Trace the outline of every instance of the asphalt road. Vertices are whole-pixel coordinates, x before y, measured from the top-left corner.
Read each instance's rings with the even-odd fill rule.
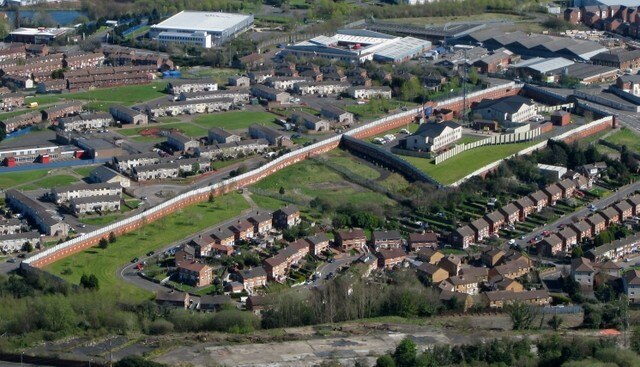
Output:
[[[591,213],[588,207],[585,207],[569,215],[562,217],[554,222],[542,227],[537,228],[536,230],[525,236],[523,240],[519,239],[515,240],[517,244],[524,248],[529,245],[529,241],[536,236],[545,231],[553,232],[558,230],[558,226],[571,224],[574,217],[579,218],[584,217]],[[602,209],[618,201],[640,189],[640,182],[636,182],[619,188],[615,193],[606,198],[591,203],[599,209]]]
[[[138,275],[138,271],[135,267],[137,263],[147,260],[156,255],[164,252],[185,242],[186,238],[183,238],[155,251],[155,254],[150,256],[139,256],[139,261],[135,263],[129,263],[121,267],[118,271],[118,276],[123,280],[146,290],[153,292],[164,291],[169,290],[166,287],[143,278]],[[238,216],[221,223],[218,223],[205,229],[188,236],[187,238],[192,238],[210,231],[220,226],[229,225],[237,220]],[[254,209],[250,208],[242,212],[239,216],[244,216]]]

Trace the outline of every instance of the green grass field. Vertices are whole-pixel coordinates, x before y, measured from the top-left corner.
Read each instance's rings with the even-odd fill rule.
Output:
[[[39,169],[41,170],[36,170],[20,172],[0,173],[0,187],[4,189],[10,188],[31,181],[35,180],[40,179],[46,176],[49,170],[47,169]]]
[[[93,166],[86,166],[75,168],[72,170],[76,173],[84,177],[88,177],[93,170],[94,170],[99,166],[95,165],[91,165]]]
[[[341,166],[356,174],[371,180],[374,180],[380,177],[380,172],[373,168],[363,163],[359,160],[346,152],[339,150],[335,150],[328,153],[327,156],[329,161]]]
[[[217,127],[232,130],[244,130],[254,123],[263,124],[272,127],[278,127],[280,126],[274,123],[276,116],[270,113],[264,112],[242,111],[230,112],[211,114],[199,116],[194,119],[193,122],[205,128]]]
[[[446,184],[452,183],[481,167],[515,153],[522,149],[537,143],[538,142],[522,142],[524,143],[497,145],[492,145],[484,146],[466,151],[455,156],[438,165],[433,164],[431,159],[403,156],[403,158],[441,183]]]
[[[337,206],[349,203],[355,204],[362,203],[377,203],[381,205],[388,204],[391,200],[377,193],[347,181],[338,173],[323,165],[309,160],[306,160],[286,168],[256,183],[255,187],[277,195],[281,186],[285,189],[285,196],[302,201],[309,201],[317,197],[322,197],[332,202]]]
[[[405,106],[408,108],[415,107],[414,103],[392,100],[386,100],[382,99],[380,100],[374,99],[362,105],[351,105],[343,107],[345,110],[354,114],[358,119],[373,119],[384,115],[395,109]]]
[[[159,126],[164,129],[178,129],[188,136],[195,137],[200,137],[207,136],[207,129],[201,127],[190,123],[174,123],[170,124],[167,124]]]
[[[276,210],[288,204],[287,202],[277,199],[265,196],[252,193],[250,198],[261,208],[271,210]]]
[[[32,184],[36,185],[41,188],[49,189],[55,187],[68,185],[79,182],[77,178],[73,176],[61,174],[62,175],[58,175],[48,176]]]
[[[134,85],[92,90],[91,91],[52,95],[39,95],[25,100],[25,103],[36,102],[40,105],[49,104],[65,100],[85,100],[91,103],[91,107],[104,110],[111,104],[118,103],[128,105],[132,105],[138,103],[165,96],[167,96],[163,91],[168,82],[160,80],[144,85]]]
[[[611,143],[619,145],[626,145],[629,150],[634,151],[640,153],[640,135],[636,134],[631,129],[623,128],[618,131],[608,136],[604,140]]]
[[[204,203],[188,207],[178,212],[147,225],[142,228],[119,237],[116,243],[110,244],[108,248],[103,250],[95,247],[69,257],[47,266],[45,270],[63,278],[74,284],[78,284],[82,274],[94,274],[98,277],[100,286],[100,296],[111,296],[123,301],[134,302],[150,298],[151,294],[133,285],[121,281],[117,275],[117,270],[135,257],[139,257],[152,250],[156,250],[187,237],[196,232],[238,215],[250,206],[240,194],[231,194],[216,198],[214,203]]]

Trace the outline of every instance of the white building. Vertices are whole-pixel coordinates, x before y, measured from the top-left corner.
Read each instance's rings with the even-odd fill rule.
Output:
[[[520,123],[528,121],[537,114],[537,106],[530,100],[520,96],[510,96],[494,100],[483,100],[475,107],[475,111],[481,114],[483,119],[496,121],[500,123]]]
[[[583,286],[593,286],[595,271],[592,265],[590,260],[585,258],[578,258],[572,260],[571,267],[571,275],[574,280]]]
[[[88,184],[84,183],[63,187],[59,187],[51,189],[51,195],[57,204],[69,201],[72,199],[96,196],[122,196],[122,186],[117,182],[115,183],[104,183]]]
[[[415,133],[406,138],[406,148],[410,150],[431,151],[437,151],[449,145],[454,143],[460,139],[462,135],[462,127],[456,123],[448,121],[440,123],[425,123],[421,125]]]
[[[70,207],[75,215],[93,212],[101,212],[119,211],[121,207],[121,197],[118,195],[107,195],[103,196],[94,196],[75,198],[70,200]]]
[[[65,131],[91,130],[96,129],[103,129],[110,126],[113,120],[112,115],[108,113],[96,113],[92,114],[84,114],[68,117],[58,119],[58,129]]]
[[[352,98],[359,99],[368,99],[375,98],[390,99],[392,93],[390,88],[386,86],[378,87],[371,87],[358,86],[354,87],[347,88],[347,92]]]
[[[187,11],[185,10],[156,25],[151,26],[150,33],[150,37],[164,43],[173,43],[195,45],[207,48],[219,45],[233,38],[253,25],[254,15],[235,14],[216,12]]]
[[[40,234],[34,231],[33,232],[17,233],[0,236],[0,251],[7,253],[12,252],[20,251],[23,249],[24,245],[28,243],[34,246],[34,247],[40,243]]]

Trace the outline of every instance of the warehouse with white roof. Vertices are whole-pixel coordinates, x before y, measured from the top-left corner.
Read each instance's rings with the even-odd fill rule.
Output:
[[[402,62],[420,55],[431,48],[431,42],[411,37],[399,37],[363,29],[347,29],[338,31],[334,36],[320,36],[288,46],[283,52],[300,57],[323,58],[358,63],[362,63],[369,60],[375,60],[381,62]]]
[[[217,12],[191,11],[181,11],[181,12],[156,25],[151,26],[150,33],[150,37],[162,43],[175,43],[191,45],[207,48],[220,45],[236,36],[250,27],[253,23],[254,19],[253,15],[236,14]]]

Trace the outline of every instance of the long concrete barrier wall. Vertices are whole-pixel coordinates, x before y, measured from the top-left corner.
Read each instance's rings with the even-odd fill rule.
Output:
[[[83,250],[97,245],[101,238],[107,238],[111,232],[118,236],[135,230],[187,206],[206,201],[210,194],[218,196],[252,184],[286,167],[301,161],[312,155],[318,155],[337,148],[343,135],[359,138],[364,138],[376,135],[386,131],[401,127],[414,120],[421,112],[420,107],[409,110],[379,119],[336,136],[288,153],[258,168],[244,174],[220,182],[208,187],[197,189],[184,193],[146,211],[85,234],[47,249],[23,261],[21,266],[42,267]],[[496,98],[517,93],[522,86],[511,82],[470,94],[467,99],[468,103],[485,98]],[[461,102],[460,98],[440,102],[437,108],[447,108],[452,109]]]

